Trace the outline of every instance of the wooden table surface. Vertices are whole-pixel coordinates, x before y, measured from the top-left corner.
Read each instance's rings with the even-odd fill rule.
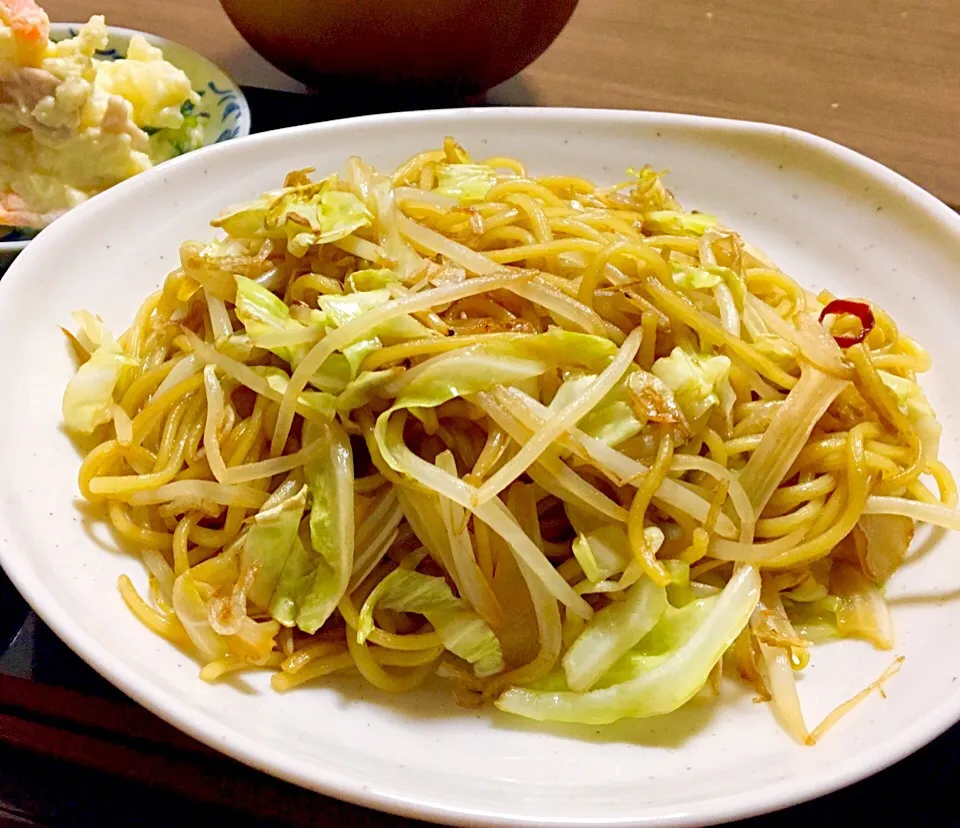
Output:
[[[550,50],[522,74],[492,92],[497,103],[628,108],[685,112],[784,123],[839,141],[885,163],[952,204],[960,204],[960,2],[955,0],[748,0],[583,0],[569,25]],[[44,4],[54,20],[73,21],[104,12],[108,23],[142,29],[185,43],[217,62],[243,84],[290,90],[303,89],[256,56],[233,28],[215,0],[49,0]]]

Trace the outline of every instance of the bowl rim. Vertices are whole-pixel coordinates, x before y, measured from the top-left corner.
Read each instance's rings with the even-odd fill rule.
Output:
[[[43,608],[38,613],[54,632],[91,666],[136,701],[195,738],[247,764],[297,784],[346,801],[400,815],[459,825],[573,825],[562,819],[512,819],[499,815],[459,810],[412,796],[401,800],[371,789],[357,780],[330,770],[321,775],[310,771],[298,757],[263,745],[171,697],[165,689],[148,684],[103,642],[76,627],[40,577],[17,562],[27,551],[0,543],[0,560],[16,587],[32,605]],[[858,170],[884,188],[894,191],[955,237],[960,238],[960,217],[934,196],[896,172],[851,149],[805,131],[765,123],[683,114],[601,109],[503,107],[382,114],[293,127],[261,134],[235,146],[226,141],[222,149],[207,148],[206,152],[254,152],[297,132],[311,132],[320,137],[328,131],[349,130],[358,126],[376,129],[417,120],[425,123],[454,117],[485,119],[492,127],[509,123],[512,119],[586,121],[611,124],[652,122],[748,136],[774,136]],[[752,793],[715,799],[708,819],[711,824],[763,814],[813,799],[876,773],[919,749],[960,719],[960,693],[945,697],[934,707],[919,713],[911,727],[902,729],[872,755],[856,757],[837,763],[830,778],[796,779]],[[662,818],[661,825],[703,825],[703,808]],[[106,198],[127,199],[140,175],[105,194]],[[25,278],[32,260],[30,253],[14,265],[14,281]],[[172,162],[186,166],[203,163],[202,156],[192,152]],[[85,204],[65,217],[63,226],[86,219]],[[638,824],[639,820],[616,819],[586,823],[595,825]]]
[[[108,34],[123,37],[129,40],[135,35],[143,36],[150,44],[165,50],[168,45],[190,53],[201,63],[223,76],[229,84],[230,90],[236,97],[236,102],[240,109],[238,124],[239,132],[234,138],[244,138],[250,134],[252,119],[250,107],[242,88],[225,70],[205,56],[188,46],[165,37],[140,30],[107,24],[106,29]],[[33,239],[23,239],[15,241],[0,241],[0,256],[21,253]],[[58,21],[50,23],[50,34],[60,34],[79,29],[84,23]],[[200,149],[210,145],[201,145]]]

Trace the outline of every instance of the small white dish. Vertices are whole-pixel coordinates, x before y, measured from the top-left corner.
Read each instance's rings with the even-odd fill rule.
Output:
[[[218,66],[189,48],[155,35],[121,27],[107,26],[108,41],[107,48],[97,53],[97,59],[114,60],[124,58],[132,35],[141,34],[149,43],[163,50],[165,59],[185,72],[202,99],[196,110],[204,126],[203,147],[250,134],[251,123],[250,109],[242,91]],[[15,228],[0,237],[0,275],[4,272],[13,260],[38,233]],[[50,23],[50,39],[56,42],[75,36],[82,25],[74,23]]]
[[[934,366],[924,385],[945,427],[941,458],[960,470],[960,391],[954,380],[960,256],[960,218],[921,189],[869,159],[814,136],[779,127],[677,115],[589,110],[499,109],[413,113],[340,121],[264,134],[182,157],[119,185],[55,222],[16,262],[0,285],[0,562],[19,590],[56,633],[103,675],[151,710],[209,745],[275,775],[340,798],[389,811],[460,825],[643,826],[704,825],[773,810],[845,786],[902,758],[960,719],[960,648],[950,645],[960,624],[960,538],[945,537],[898,572],[889,587],[898,635],[892,654],[852,641],[816,647],[799,689],[811,724],[880,675],[896,654],[907,658],[883,699],[875,695],[842,720],[815,748],[798,747],[778,728],[769,709],[727,684],[718,705],[691,704],[673,716],[603,728],[544,728],[483,710],[458,709],[443,688],[389,697],[349,679],[320,683],[282,696],[272,692],[264,675],[209,686],[198,679],[196,663],[146,630],[128,611],[116,590],[117,575],[129,572],[141,589],[147,583],[138,560],[114,548],[108,532],[76,509],[78,452],[60,429],[60,400],[73,366],[59,326],[81,307],[97,312],[118,333],[128,325],[141,302],[177,264],[180,241],[213,234],[207,222],[222,207],[275,187],[288,170],[311,165],[326,174],[355,154],[384,169],[452,134],[475,153],[519,156],[537,173],[574,173],[607,183],[645,162],[671,170],[668,181],[684,205],[717,214],[807,286],[874,298],[930,350]]]

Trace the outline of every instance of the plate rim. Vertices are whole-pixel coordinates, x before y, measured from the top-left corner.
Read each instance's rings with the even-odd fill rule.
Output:
[[[290,753],[260,743],[143,679],[105,644],[71,623],[71,618],[29,564],[29,551],[12,542],[0,543],[0,567],[46,625],[87,664],[124,693],[168,723],[201,742],[249,766],[312,791],[358,805],[401,816],[463,826],[516,825],[556,828],[575,826],[690,826],[723,823],[780,810],[844,788],[891,766],[935,739],[960,719],[960,692],[949,695],[906,728],[892,735],[875,752],[831,765],[829,776],[809,776],[781,780],[762,789],[716,797],[693,806],[647,816],[580,818],[517,816],[500,810],[464,808],[436,802],[435,798],[416,793],[400,796],[368,786],[360,779],[327,766],[307,762]],[[517,119],[545,120],[677,125],[714,132],[775,136],[823,154],[852,167],[895,191],[960,240],[960,217],[943,202],[902,175],[861,153],[809,132],[768,123],[694,115],[635,110],[569,108],[475,107],[381,114],[303,125],[267,132],[194,151],[118,185],[63,216],[21,254],[0,282],[0,312],[4,308],[11,286],[27,278],[33,259],[77,222],[84,221],[92,203],[108,209],[110,199],[123,199],[148,177],[169,174],[178,166],[203,165],[207,153],[249,152],[256,145],[283,141],[286,135],[307,132],[318,133],[415,121],[430,122],[457,118],[507,122]]]

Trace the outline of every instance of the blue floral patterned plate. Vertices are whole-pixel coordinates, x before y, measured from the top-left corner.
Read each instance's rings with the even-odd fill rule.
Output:
[[[204,127],[202,147],[249,135],[251,123],[250,109],[240,88],[217,66],[189,48],[155,35],[119,27],[107,26],[109,40],[106,48],[96,54],[101,60],[116,60],[125,57],[128,44],[133,35],[140,34],[150,43],[163,51],[165,59],[182,69],[190,79],[202,101],[191,112]],[[0,237],[0,274],[6,269],[16,256],[39,231],[26,228],[13,228]],[[50,40],[57,41],[76,36],[81,24],[71,23],[52,23]]]

